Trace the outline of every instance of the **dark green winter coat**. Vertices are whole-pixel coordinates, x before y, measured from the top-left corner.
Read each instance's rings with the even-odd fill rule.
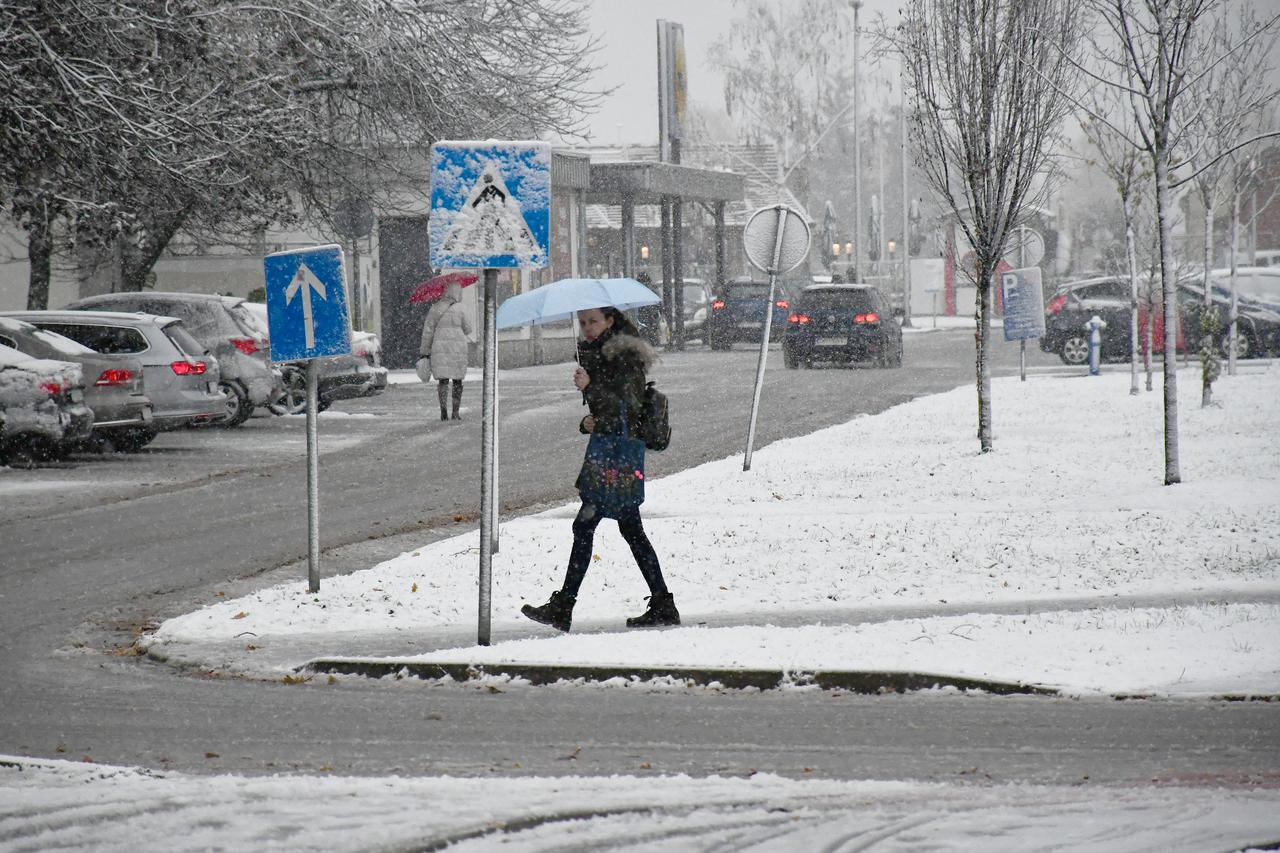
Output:
[[[633,436],[637,434],[641,418],[647,371],[657,358],[655,350],[647,343],[639,338],[618,331],[610,327],[593,342],[579,342],[578,360],[591,379],[583,393],[584,401],[595,421],[595,432],[603,434],[619,434],[623,433],[622,414],[625,406],[629,433]],[[585,427],[580,422],[579,430],[586,433]]]

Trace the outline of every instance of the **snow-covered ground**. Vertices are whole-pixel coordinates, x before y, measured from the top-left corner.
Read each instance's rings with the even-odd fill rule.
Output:
[[[432,635],[462,636],[476,621],[478,542],[474,532],[405,553],[370,570],[323,580],[319,595],[307,594],[304,578],[167,621],[145,643],[154,656],[278,678],[310,656],[358,656],[365,636],[422,638],[403,660],[813,670],[903,670],[1046,685],[1071,693],[1280,694],[1280,437],[1280,369],[1253,363],[1216,384],[1216,406],[1200,409],[1195,367],[1180,374],[1182,485],[1163,487],[1160,392],[1130,396],[1128,372],[994,381],[995,453],[978,453],[972,388],[964,387],[758,450],[747,473],[739,455],[647,483],[645,521],[686,624],[665,631],[625,631],[623,618],[643,610],[646,588],[612,522],[603,523],[569,636],[529,623],[518,613],[523,602],[541,603],[561,581],[571,540],[572,505],[502,523],[500,548],[493,560],[493,626],[527,637],[483,647],[432,648]],[[298,650],[293,657],[271,656],[273,645]]]
[[[734,457],[647,483],[646,523],[684,616],[685,628],[626,632],[622,618],[641,610],[644,585],[612,523],[603,524],[570,635],[559,635],[518,616],[521,602],[541,602],[562,578],[574,506],[504,522],[493,566],[494,633],[521,637],[487,647],[433,648],[432,637],[465,636],[475,620],[477,535],[472,533],[419,548],[363,572],[324,579],[319,595],[306,594],[304,578],[170,620],[145,642],[157,657],[277,678],[310,656],[351,654],[369,636],[406,638],[418,647],[402,659],[775,668],[788,671],[901,669],[1053,685],[1071,693],[1280,694],[1280,369],[1254,362],[1217,382],[1214,408],[1199,409],[1195,369],[1180,375],[1182,485],[1164,487],[1159,392],[1130,397],[1127,370],[1102,375],[994,381],[995,453],[977,453],[973,391],[968,386],[756,451],[751,473]],[[1280,841],[1280,792],[1275,789],[995,785],[668,776],[501,778],[206,777],[24,758],[0,759],[0,850],[290,850],[434,849],[452,841],[458,850],[643,849],[1228,850]]]
[[[11,851],[308,851],[427,850],[475,851],[622,850],[674,851],[697,850],[806,851],[813,850],[960,851],[1025,850],[1153,851],[1239,850],[1280,838],[1280,792],[1151,787],[1134,789],[1013,785],[991,786],[866,781],[792,780],[761,773],[748,779],[715,777],[514,778],[199,777],[65,762],[0,758],[0,850]]]

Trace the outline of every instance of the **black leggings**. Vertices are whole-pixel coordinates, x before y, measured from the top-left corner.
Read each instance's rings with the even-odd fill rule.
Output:
[[[623,513],[617,520],[620,533],[629,546],[652,595],[667,592],[657,556],[643,528],[638,507]],[[573,523],[574,540],[563,589],[568,594],[576,597],[591,560],[594,533],[602,517],[596,513],[594,505],[584,503]]]
[[[456,409],[460,402],[463,390],[463,380],[458,379],[450,380],[441,378],[438,382],[438,394],[440,407],[444,409],[448,403],[449,397],[449,389],[450,381],[452,381],[452,390],[453,404]]]

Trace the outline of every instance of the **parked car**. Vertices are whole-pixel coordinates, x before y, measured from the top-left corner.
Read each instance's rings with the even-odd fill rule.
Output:
[[[828,361],[839,364],[869,362],[881,367],[900,367],[903,359],[903,345],[899,311],[895,313],[886,297],[874,286],[847,284],[816,284],[801,291],[787,320],[782,346],[784,363],[787,368],[810,367],[817,361]]]
[[[71,339],[11,317],[0,317],[0,343],[36,358],[67,361],[79,364],[85,379],[84,400],[94,414],[93,432],[86,444],[90,450],[137,450],[136,438],[140,432],[149,429],[153,415],[151,402],[143,391],[143,367],[136,357],[119,354],[100,354]]]
[[[210,422],[225,415],[227,410],[226,396],[219,388],[219,364],[185,329],[183,322],[177,318],[138,313],[71,311],[7,312],[3,315],[22,319],[40,328],[55,332],[80,343],[99,353],[132,355],[138,358],[143,368],[143,389],[154,409],[150,428],[138,428],[129,439],[139,447],[151,441],[157,432]]]
[[[369,369],[370,379],[365,391],[365,395],[373,395],[386,389],[389,380],[387,368],[383,365],[382,356],[382,345],[380,337],[376,334],[362,331],[352,331],[352,355],[364,359]]]
[[[1043,351],[1057,353],[1066,364],[1079,365],[1088,361],[1088,335],[1083,326],[1096,314],[1107,323],[1102,335],[1101,357],[1105,362],[1130,358],[1130,309],[1129,282],[1116,277],[1102,277],[1065,284],[1059,287],[1046,304],[1046,333],[1040,344]],[[1280,347],[1280,313],[1246,295],[1241,287],[1237,315],[1237,357],[1252,357]],[[1189,275],[1178,282],[1179,326],[1177,333],[1177,353],[1185,352],[1190,339],[1192,349],[1197,349],[1204,303],[1203,278]],[[1145,347],[1147,322],[1152,322],[1152,352],[1163,352],[1163,316],[1161,292],[1157,285],[1149,295],[1144,291],[1153,285],[1144,282],[1138,317],[1140,347]],[[1218,348],[1225,353],[1228,344],[1226,324],[1230,303],[1229,292],[1224,291],[1223,282],[1215,272],[1212,300],[1219,317]],[[1148,305],[1153,306],[1152,317],[1148,316]]]
[[[91,434],[93,426],[93,412],[84,402],[83,374],[80,366],[72,362],[35,358],[0,343],[0,460],[9,465],[27,467],[58,457]]]
[[[686,340],[704,339],[706,322],[711,306],[711,293],[701,279],[684,279],[682,287],[682,298],[684,335]]]
[[[1237,358],[1259,357],[1280,347],[1280,311],[1237,291]],[[1199,339],[1205,304],[1203,279],[1186,279],[1179,283],[1179,300],[1186,330],[1194,330],[1194,338]],[[1228,323],[1231,301],[1227,283],[1215,276],[1211,288],[1211,306],[1217,317],[1216,347],[1225,355],[1229,347],[1229,334]]]
[[[352,355],[317,358],[318,385],[317,392],[317,409],[323,412],[336,400],[369,395],[385,389],[387,382],[387,369],[381,365],[381,345],[376,335],[362,332],[352,332]],[[284,379],[284,392],[278,400],[267,405],[275,414],[296,414],[306,410],[305,360],[279,363]],[[245,301],[239,304],[235,310],[244,312],[247,322],[263,342],[263,349],[270,353],[267,305]]]
[[[783,336],[791,306],[792,295],[781,280],[776,286],[773,304],[769,305],[769,283],[748,278],[730,280],[711,300],[711,311],[706,324],[706,341],[714,350],[727,350],[736,342],[760,342],[768,309],[773,311],[770,340],[778,340]]]
[[[1089,344],[1085,324],[1096,314],[1107,324],[1102,337],[1101,360],[1106,361],[1125,360],[1130,356],[1130,284],[1126,281],[1112,275],[1067,283],[1060,286],[1046,303],[1045,335],[1040,338],[1040,349],[1057,354],[1067,365],[1083,365],[1089,360]],[[1157,348],[1162,350],[1163,338],[1161,333],[1156,333],[1154,341]],[[1179,351],[1185,346],[1180,328]]]
[[[271,362],[262,338],[244,322],[244,314],[235,309],[246,300],[215,295],[166,292],[129,292],[97,295],[74,301],[65,306],[67,310],[89,310],[145,313],[182,319],[188,332],[218,359],[220,370],[219,388],[227,395],[225,415],[215,423],[227,427],[237,427],[250,417],[255,407],[275,402],[283,395],[283,374]]]

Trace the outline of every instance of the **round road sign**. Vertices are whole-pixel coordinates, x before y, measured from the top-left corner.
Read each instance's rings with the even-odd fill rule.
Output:
[[[762,208],[753,213],[744,229],[743,242],[746,255],[749,261],[763,272],[780,275],[792,270],[806,258],[810,244],[810,230],[802,215],[786,205],[775,205]]]
[[[1018,226],[1010,232],[1002,258],[1013,268],[1036,267],[1045,255],[1045,240],[1038,231],[1025,226]]]

